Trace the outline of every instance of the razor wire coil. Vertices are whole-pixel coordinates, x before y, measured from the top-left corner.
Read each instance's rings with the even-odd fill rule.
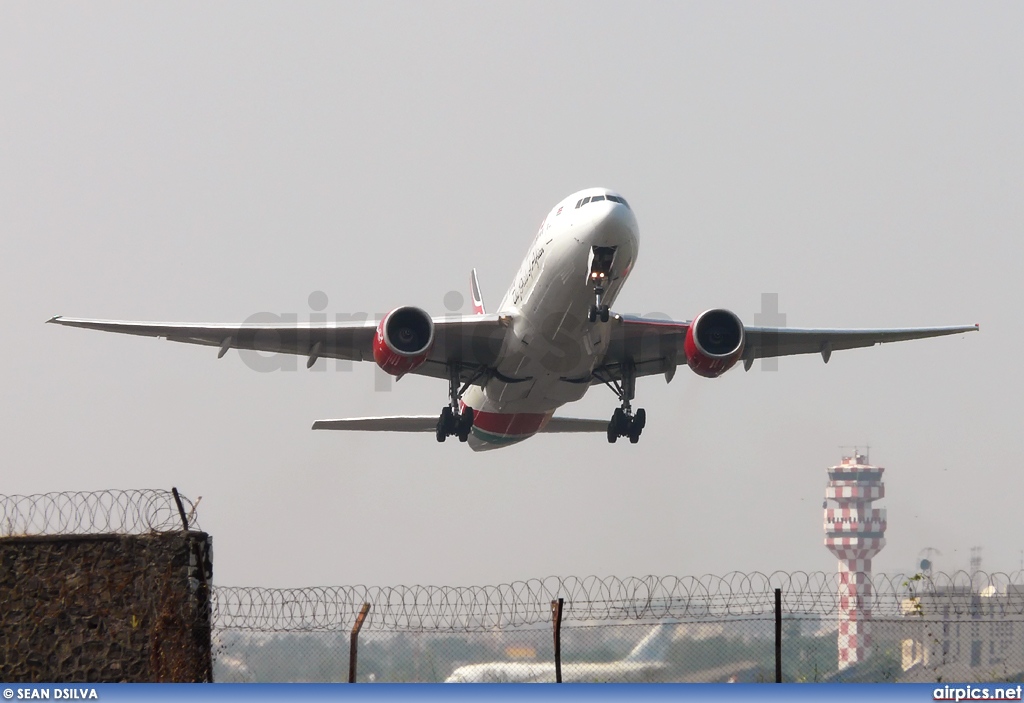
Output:
[[[1024,617],[1024,573],[937,573],[930,576],[872,574],[872,590],[867,602],[844,595],[840,574],[820,572],[731,573],[724,576],[676,577],[551,577],[483,587],[404,586],[384,587],[357,586],[279,589],[255,587],[214,587],[212,603],[215,628],[267,632],[341,631],[351,627],[363,603],[372,605],[363,630],[401,632],[443,631],[454,632],[482,632],[533,626],[551,622],[551,601],[564,597],[563,622],[592,623],[615,621],[703,621],[774,616],[774,589],[781,588],[783,611],[787,617],[836,616],[844,606],[871,610],[875,619],[912,617],[943,606],[953,616]],[[1011,595],[987,602],[984,593]]]
[[[124,490],[111,489],[86,492],[62,492],[26,495],[0,495],[0,537],[114,534],[135,534],[182,531],[183,524],[171,491],[156,489]],[[196,507],[197,503],[179,494],[188,524],[189,529],[199,529]]]

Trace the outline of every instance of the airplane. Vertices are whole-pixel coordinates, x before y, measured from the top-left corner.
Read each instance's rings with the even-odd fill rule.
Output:
[[[623,660],[609,662],[562,662],[562,681],[567,683],[574,682],[632,682],[647,681],[656,673],[666,668],[665,657],[676,630],[676,623],[663,623],[654,627]],[[556,679],[555,662],[521,662],[507,661],[465,665],[456,668],[444,683],[554,683]]]
[[[715,379],[739,363],[748,371],[755,359],[802,354],[820,354],[826,364],[834,351],[975,331],[979,325],[894,329],[808,329],[747,326],[729,309],[710,309],[685,322],[614,313],[610,308],[635,266],[640,235],[635,214],[626,199],[608,188],[590,188],[574,193],[558,203],[543,220],[513,282],[495,313],[487,313],[475,268],[471,276],[473,314],[433,317],[415,305],[396,307],[379,320],[302,323],[172,323],[101,320],[54,316],[49,323],[218,347],[218,359],[232,348],[306,356],[309,368],[321,357],[357,361],[372,360],[385,372],[399,379],[410,373],[447,380],[449,401],[439,414],[316,420],[315,430],[433,432],[439,443],[454,435],[477,451],[509,446],[541,433],[600,432],[612,443],[623,436],[637,444],[646,424],[646,410],[633,408],[637,378],[661,374],[669,383],[682,363],[701,376]],[[620,401],[609,421],[555,416],[559,407],[578,400],[594,385],[608,386]]]

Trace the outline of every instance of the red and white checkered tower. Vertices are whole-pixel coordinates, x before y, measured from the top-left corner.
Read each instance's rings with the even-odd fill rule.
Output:
[[[826,489],[824,511],[825,546],[838,558],[839,594],[838,669],[842,670],[866,659],[869,655],[871,640],[869,632],[872,596],[871,573],[871,559],[885,546],[886,510],[871,507],[872,501],[884,498],[883,468],[869,465],[867,456],[855,451],[853,456],[843,457],[841,464],[829,468],[829,482]],[[829,507],[831,500],[837,507]]]

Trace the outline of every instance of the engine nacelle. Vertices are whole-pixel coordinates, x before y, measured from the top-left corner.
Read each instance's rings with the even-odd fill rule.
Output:
[[[700,314],[691,323],[684,341],[684,350],[688,364],[694,372],[704,377],[713,378],[719,376],[733,366],[741,356],[745,342],[744,325],[734,313],[723,309],[711,309]]]
[[[406,306],[397,308],[386,315],[378,326],[373,345],[373,356],[378,366],[390,375],[400,377],[416,369],[426,360],[434,341],[434,326],[431,318],[425,311],[416,307]]]

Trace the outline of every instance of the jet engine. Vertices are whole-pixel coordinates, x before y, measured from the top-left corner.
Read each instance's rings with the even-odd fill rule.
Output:
[[[733,366],[741,356],[745,341],[744,325],[735,314],[725,309],[710,309],[698,315],[689,326],[684,343],[684,349],[688,365],[695,373],[708,378],[716,378]]]
[[[390,375],[400,377],[416,369],[425,361],[432,347],[434,339],[434,325],[430,316],[422,309],[410,306],[396,308],[386,315],[377,328],[373,344],[373,356],[378,366]]]

